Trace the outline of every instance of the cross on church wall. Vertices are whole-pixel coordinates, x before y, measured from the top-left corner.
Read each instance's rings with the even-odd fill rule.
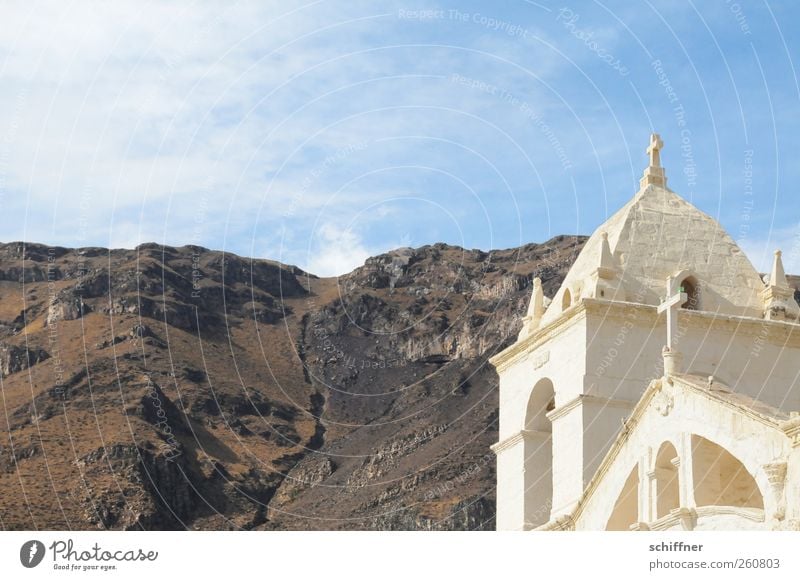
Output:
[[[682,286],[676,294],[669,296],[670,283],[668,279],[667,286],[667,297],[658,307],[659,313],[666,311],[667,321],[667,347],[671,352],[673,349],[673,341],[677,333],[677,313],[681,306],[686,303],[688,299],[688,295],[683,290]]]

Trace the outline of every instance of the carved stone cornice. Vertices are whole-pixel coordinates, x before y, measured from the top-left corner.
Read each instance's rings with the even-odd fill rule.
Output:
[[[791,418],[780,423],[780,428],[790,440],[792,447],[796,447],[800,446],[800,415],[793,413]]]
[[[497,456],[504,451],[511,448],[524,441],[529,442],[542,442],[553,435],[549,432],[534,430],[527,430],[523,429],[507,438],[492,445],[490,448]]]
[[[723,396],[721,392],[697,386],[685,377],[679,375],[670,378],[671,382],[676,386],[687,390],[698,396],[713,402],[738,414],[745,416],[773,429],[782,429],[782,425],[788,421],[779,421],[774,416],[757,411],[748,405],[732,401],[727,397]]]
[[[679,525],[682,530],[686,531],[690,531],[694,529],[700,514],[696,508],[679,507],[672,510],[666,515],[654,521],[649,523],[649,529],[655,531],[662,531],[671,529]]]
[[[589,315],[601,315],[604,321],[631,321],[632,317],[640,324],[653,326],[658,324],[659,316],[656,305],[591,298],[583,298],[577,303],[548,324],[537,329],[534,333],[494,356],[488,361],[500,372],[516,362],[523,360],[528,355],[569,328],[575,323],[584,319]],[[791,322],[703,311],[681,310],[680,328],[690,328],[733,333],[739,336],[759,337],[767,341],[782,347],[800,347],[800,325]]]
[[[693,310],[681,310],[679,328],[693,328],[717,330],[743,336],[761,337],[782,347],[787,346],[800,347],[800,325],[790,322],[712,312]],[[655,305],[584,298],[583,302],[587,315],[601,315],[604,321],[634,321],[648,325],[655,325],[660,317]],[[631,312],[635,312],[636,316],[632,318]]]
[[[537,531],[575,531],[575,520],[569,515],[560,515],[554,519],[534,529]]]
[[[488,360],[500,373],[516,362],[523,360],[542,345],[549,341],[571,327],[575,323],[584,318],[585,313],[584,302],[579,302],[550,323],[535,330],[533,334],[516,343]]]

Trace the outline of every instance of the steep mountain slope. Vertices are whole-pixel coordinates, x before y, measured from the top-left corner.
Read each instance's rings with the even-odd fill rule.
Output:
[[[553,293],[581,244],[573,238],[559,238],[546,245],[495,253],[469,252],[445,245],[400,250],[368,260],[365,266],[339,280],[339,298],[305,316],[304,358],[317,391],[326,395],[322,418],[326,426],[326,444],[321,453],[306,456],[290,473],[290,478],[271,503],[269,527],[412,529],[473,529],[494,527],[494,458],[488,447],[497,440],[497,378],[487,359],[515,338],[528,302],[532,275],[537,270]]]
[[[0,417],[0,529],[475,529],[493,527],[494,461],[488,446],[496,440],[497,376],[485,361],[516,336],[527,303],[531,276],[536,271],[551,296],[585,240],[560,236],[544,244],[492,252],[469,251],[444,245],[399,250],[368,260],[365,266],[339,279],[321,279],[290,266],[191,247],[174,248],[148,244],[131,251],[90,248],[71,250],[18,243],[0,244],[0,378],[3,412]]]

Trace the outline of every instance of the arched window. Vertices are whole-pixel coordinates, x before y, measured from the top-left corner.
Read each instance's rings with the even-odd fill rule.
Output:
[[[681,291],[687,294],[687,301],[681,307],[688,310],[700,310],[700,294],[699,285],[693,276],[688,276],[680,283],[679,287]]]
[[[630,526],[639,521],[638,514],[638,502],[639,498],[638,489],[639,485],[638,464],[634,466],[626,481],[613,509],[612,514],[608,522],[606,529],[610,531],[630,531]]]
[[[554,407],[554,384],[548,379],[541,379],[533,388],[527,407],[524,429],[526,433],[524,458],[525,496],[524,503],[525,521],[533,525],[540,525],[549,521],[552,504],[552,425],[547,415]]]
[[[678,471],[678,456],[674,446],[669,442],[664,442],[661,446],[656,457],[655,469],[657,508],[657,513],[656,518],[660,518],[669,514],[671,510],[678,508],[680,505]]]
[[[736,457],[720,446],[700,436],[692,436],[692,448],[695,502],[699,506],[713,505],[763,509],[763,498],[753,477]]]
[[[572,304],[572,298],[571,293],[569,289],[565,289],[564,293],[562,297],[562,311],[566,311]]]

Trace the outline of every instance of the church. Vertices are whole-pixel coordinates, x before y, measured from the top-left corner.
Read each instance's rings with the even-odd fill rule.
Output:
[[[647,152],[650,157],[637,193],[590,237],[552,300],[544,296],[540,279],[534,279],[531,303],[516,342],[490,360],[500,376],[500,441],[492,446],[497,458],[497,529],[504,530],[800,530],[800,311],[785,275],[780,251],[775,252],[771,272],[762,277],[719,223],[668,188],[661,160],[662,139],[653,134]]]

